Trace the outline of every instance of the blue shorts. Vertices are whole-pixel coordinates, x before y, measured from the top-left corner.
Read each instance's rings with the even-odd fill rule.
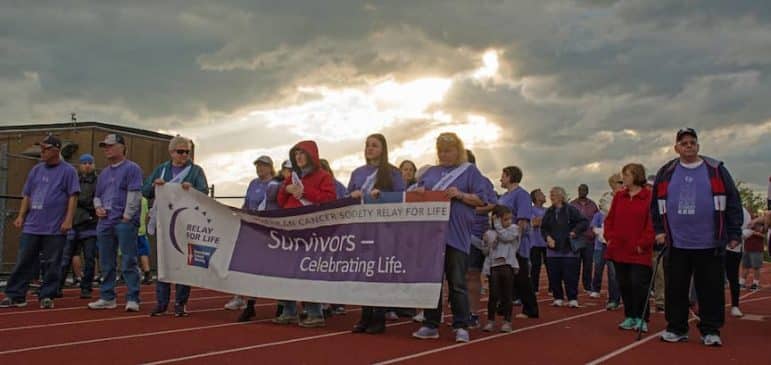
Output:
[[[137,243],[138,247],[137,248],[137,255],[138,257],[145,256],[149,256],[150,252],[150,248],[149,241],[146,235],[141,235],[143,236],[138,236]]]

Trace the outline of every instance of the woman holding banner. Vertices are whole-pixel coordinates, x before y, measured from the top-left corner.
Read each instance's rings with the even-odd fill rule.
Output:
[[[429,190],[445,192],[451,200],[450,217],[446,245],[444,271],[448,283],[450,307],[452,311],[456,342],[469,342],[468,330],[469,304],[466,282],[466,260],[470,247],[471,230],[474,220],[475,208],[487,204],[480,198],[485,196],[486,180],[476,167],[467,161],[467,157],[463,143],[455,133],[441,133],[437,139],[436,144],[439,165],[430,168],[420,177],[417,192]],[[441,322],[442,299],[440,294],[436,309],[425,310],[425,319],[420,329],[413,333],[413,337],[424,339],[439,339],[438,327]]]
[[[354,170],[351,175],[347,189],[351,197],[361,199],[368,197],[379,199],[381,192],[404,192],[405,186],[400,170],[389,163],[387,142],[384,136],[378,133],[367,136],[364,153],[366,164]],[[374,334],[385,332],[385,308],[364,306],[362,310],[361,319],[354,327],[352,332]]]
[[[193,163],[191,157],[192,141],[184,137],[176,136],[170,140],[169,145],[170,160],[159,165],[145,181],[142,188],[142,195],[150,201],[155,199],[155,187],[170,183],[181,184],[183,189],[187,190],[193,188],[205,194],[208,192],[208,184],[203,169],[199,166]],[[156,306],[150,314],[152,316],[161,316],[166,312],[170,297],[170,284],[159,280],[156,283]],[[190,286],[178,284],[175,287],[175,302],[174,311],[176,317],[188,316],[185,306],[188,300],[190,292]],[[148,233],[155,234],[155,207],[150,209],[148,228]]]
[[[321,168],[317,144],[313,141],[300,141],[290,151],[290,158],[292,165],[291,175],[285,179],[278,192],[278,203],[283,208],[293,208],[324,203],[336,200],[336,192],[334,180],[330,174]],[[323,315],[321,303],[304,303],[308,316],[298,324],[302,327],[325,327],[325,321]],[[292,301],[280,301],[284,311],[277,317],[273,319],[273,323],[280,324],[289,324],[298,322],[296,302]]]

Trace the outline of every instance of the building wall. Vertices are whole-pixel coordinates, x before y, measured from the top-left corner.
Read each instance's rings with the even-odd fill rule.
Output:
[[[37,158],[29,159],[17,157],[26,151],[35,151],[34,143],[40,141],[50,132],[59,138],[65,144],[69,142],[78,144],[78,149],[68,161],[76,167],[78,158],[83,153],[94,154],[96,166],[98,170],[106,165],[106,160],[98,145],[108,133],[119,133],[126,138],[127,152],[128,158],[140,165],[145,176],[149,175],[157,165],[168,159],[168,141],[173,136],[161,136],[153,132],[149,136],[144,136],[138,133],[128,133],[119,129],[113,129],[103,126],[97,127],[65,128],[57,127],[48,130],[44,129],[11,131],[0,130],[0,145],[7,144],[7,181],[0,183],[5,185],[5,194],[20,196],[28,173],[37,162]],[[21,200],[15,200],[5,199],[4,225],[0,239],[2,259],[0,266],[0,272],[9,272],[13,268],[18,250],[20,231],[13,226],[13,222],[17,215]],[[3,207],[0,203],[0,215]]]

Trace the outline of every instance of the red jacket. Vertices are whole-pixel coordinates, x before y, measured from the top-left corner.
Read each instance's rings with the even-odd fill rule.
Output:
[[[604,223],[604,236],[608,244],[605,254],[605,258],[616,262],[651,266],[653,245],[655,239],[650,212],[650,206],[652,198],[652,193],[650,189],[644,187],[639,193],[632,197],[627,189],[623,189],[615,194],[608,214]]]
[[[294,151],[300,149],[306,152],[310,157],[310,162],[313,167],[312,171],[303,176],[301,172],[296,170],[295,171],[300,177],[304,188],[302,198],[314,204],[318,204],[335,200],[336,194],[334,180],[329,173],[320,168],[318,149],[316,143],[312,141],[301,141],[294,146],[290,151],[290,159],[294,167],[297,166],[294,156]],[[291,194],[286,191],[286,187],[292,183],[292,177],[290,176],[283,182],[278,194],[277,198],[279,205],[283,208],[291,208],[300,207],[304,205]]]

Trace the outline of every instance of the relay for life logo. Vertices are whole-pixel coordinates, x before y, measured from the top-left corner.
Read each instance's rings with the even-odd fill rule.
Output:
[[[170,222],[170,242],[176,251],[187,256],[187,265],[208,268],[211,258],[215,252],[221,240],[216,231],[212,222],[212,218],[208,216],[206,211],[201,210],[199,206],[192,207],[175,207],[171,202],[167,207],[172,212]],[[187,223],[184,227],[177,227],[177,223],[182,216]],[[179,228],[184,228],[184,235],[179,234]],[[181,239],[183,243],[181,246],[180,241]]]

